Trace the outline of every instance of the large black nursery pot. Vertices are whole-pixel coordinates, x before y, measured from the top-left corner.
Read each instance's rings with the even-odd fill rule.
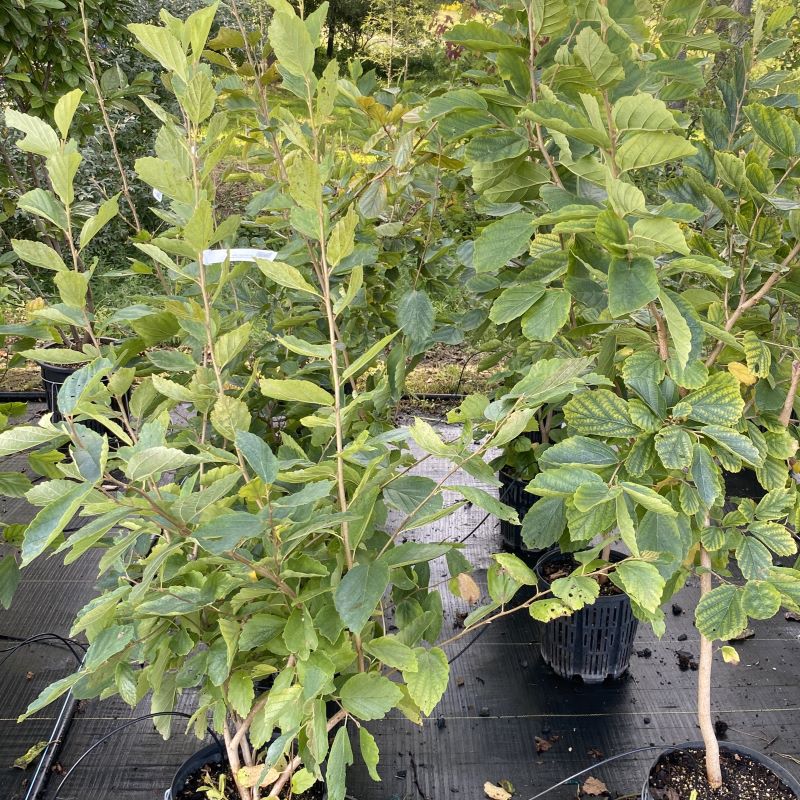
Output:
[[[164,800],[176,800],[186,785],[187,781],[193,774],[197,773],[207,764],[221,764],[226,758],[222,748],[215,742],[204,747],[191,756],[180,766],[173,779],[170,788],[164,793]],[[324,791],[323,800],[327,798],[327,791]]]
[[[782,766],[772,759],[762,753],[736,743],[720,742],[720,751],[747,756],[757,763],[763,765],[793,791],[796,797],[800,799],[800,782]],[[704,742],[689,742],[668,748],[661,752],[650,768],[641,793],[641,800],[654,800],[650,787],[651,776],[659,760],[666,754],[678,751],[693,749],[705,750]]]
[[[560,676],[569,679],[579,677],[586,683],[600,683],[609,678],[616,679],[623,675],[629,667],[638,621],[633,614],[630,601],[626,593],[598,597],[592,606],[585,607],[568,617],[560,617],[541,626],[541,640],[540,649],[543,660]],[[543,572],[545,566],[563,555],[557,548],[545,554],[534,567],[538,577],[545,586],[550,587]],[[622,560],[625,556],[614,551],[611,556],[612,561]]]
[[[42,382],[45,394],[45,402],[47,410],[52,416],[52,422],[60,422],[63,418],[58,406],[58,395],[66,380],[81,367],[74,365],[58,365],[41,362],[40,367]],[[110,442],[117,440],[101,423],[87,418],[80,423],[101,434],[108,434]],[[111,407],[119,411],[119,403],[114,399]],[[129,393],[123,399],[126,410]]]
[[[501,483],[500,492],[500,500],[517,511],[521,521],[527,512],[539,498],[524,490],[529,481],[517,478],[505,471],[500,471],[499,478]],[[532,551],[526,548],[522,540],[522,527],[504,520],[500,520],[500,532],[504,549],[514,553],[530,554],[538,551]]]

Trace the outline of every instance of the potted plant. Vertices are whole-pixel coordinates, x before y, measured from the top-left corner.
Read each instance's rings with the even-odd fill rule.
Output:
[[[286,4],[274,13],[269,34],[286,89],[302,97],[307,112],[284,111],[273,119],[282,205],[298,236],[275,261],[259,262],[249,278],[306,295],[325,327],[327,346],[296,338],[289,343],[327,368],[326,386],[261,367],[254,325],[230,297],[242,268],[206,263],[202,253],[237,230],[240,219],[217,212],[215,165],[233,145],[240,104],[227,110],[202,56],[216,7],[203,8],[183,22],[165,14],[166,26],[131,26],[142,48],[163,65],[179,114],[152,106],[162,123],[156,156],[137,161],[138,179],[164,193],[166,229],[137,248],[162,264],[175,288],[174,296],[154,298],[137,313],[169,332],[170,347],[146,353],[155,370],[141,371],[122,424],[118,426],[111,393],[97,387],[132,378],[131,371],[97,353],[76,370],[60,422],[50,417],[0,433],[0,456],[67,444],[69,454],[27,498],[42,508],[21,534],[21,567],[55,550],[71,562],[92,548],[98,551],[102,591],[78,613],[72,634],[85,634],[90,644],[80,670],[47,688],[25,713],[30,716],[68,691],[78,698],[118,695],[133,707],[148,695],[156,726],[166,737],[178,698],[190,690],[196,700],[189,728],[203,738],[209,724],[225,744],[223,760],[204,750],[194,771],[215,760],[206,788],[239,800],[300,795],[324,782],[330,800],[344,800],[346,767],[352,762],[351,732],[374,777],[379,751],[367,725],[396,708],[413,722],[432,711],[448,684],[448,657],[436,643],[442,626],[442,599],[429,579],[431,559],[448,556],[453,590],[474,604],[479,593],[457,544],[400,542],[404,533],[451,512],[441,499],[444,487],[491,511],[515,519],[514,512],[481,489],[449,483],[458,469],[493,479],[483,454],[519,434],[538,406],[574,385],[589,363],[585,358],[551,364],[519,390],[509,408],[493,416],[492,435],[475,451],[470,431],[448,443],[420,419],[410,433],[423,449],[454,459],[453,469],[440,482],[408,473],[415,464],[402,445],[409,433],[374,422],[395,377],[385,366],[368,390],[345,396],[342,382],[392,358],[385,348],[399,333],[378,339],[347,364],[340,334],[355,296],[352,272],[340,268],[360,238],[369,238],[378,222],[358,211],[350,164],[336,166],[336,144],[324,135],[339,93],[335,61],[318,81],[312,71],[326,6],[303,20]],[[494,566],[489,605],[473,619],[487,625],[525,582],[536,584],[529,569],[513,559]],[[302,429],[297,436],[270,428],[265,405],[296,414]],[[82,423],[86,415],[120,437],[122,446],[111,451],[107,436]],[[76,514],[87,523],[67,537],[64,528]],[[428,322],[406,325],[409,338]],[[401,516],[387,531],[389,509]]]
[[[33,267],[51,271],[59,302],[49,303],[41,297],[27,303],[28,323],[1,326],[0,333],[17,338],[11,350],[14,354],[37,362],[40,366],[47,408],[57,422],[74,399],[69,390],[58,400],[63,386],[75,384],[71,377],[80,366],[101,357],[122,367],[130,363],[141,350],[143,342],[135,337],[119,340],[113,337],[116,320],[112,315],[101,322],[96,318],[92,290],[92,277],[97,264],[85,262],[85,251],[92,241],[118,214],[118,194],[97,204],[94,214],[87,216],[75,199],[75,178],[83,160],[76,143],[69,135],[71,125],[84,93],[79,88],[59,98],[54,109],[55,128],[37,118],[10,108],[5,111],[5,125],[24,134],[15,145],[31,157],[43,159],[50,189],[36,188],[20,196],[17,203],[19,209],[31,215],[49,234],[37,240],[14,239],[10,242],[16,256]],[[107,430],[117,430],[124,425],[124,406],[133,372],[120,372],[113,385],[100,381],[95,388],[98,395],[112,392],[117,413]],[[88,407],[82,421],[98,431],[101,423],[91,418],[93,412]],[[50,341],[46,346],[32,349],[28,346],[36,340]]]

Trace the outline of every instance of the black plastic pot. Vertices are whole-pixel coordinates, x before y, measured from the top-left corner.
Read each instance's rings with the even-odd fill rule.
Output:
[[[45,402],[47,409],[52,415],[52,421],[57,422],[63,419],[58,407],[58,394],[67,379],[81,367],[73,365],[60,365],[41,363],[40,367],[45,397]],[[90,419],[86,419],[81,422],[86,427],[99,433],[108,435],[110,442],[117,442],[116,438],[100,423]],[[112,408],[119,410],[119,405],[115,399],[112,402]],[[128,393],[122,401],[127,408]]]
[[[545,624],[541,628],[541,654],[544,661],[560,676],[569,679],[579,677],[586,683],[600,683],[609,678],[617,679],[626,672],[629,666],[638,622],[634,616],[628,596],[621,593],[616,595],[600,596],[593,605],[584,608],[568,617],[562,617]],[[545,586],[550,586],[543,574],[544,566],[563,555],[556,549],[550,551],[541,558],[535,568],[537,575]],[[623,559],[624,554],[614,552],[611,557],[614,562]]]
[[[725,498],[746,498],[758,501],[762,499],[768,491],[762,487],[758,480],[754,471],[745,468],[736,473],[730,472],[723,470],[723,476],[725,487]]]
[[[499,477],[501,484],[499,495],[501,501],[516,510],[521,521],[527,512],[539,498],[524,490],[529,481],[516,478],[506,472],[501,471]],[[512,552],[524,552],[529,553],[534,552],[525,547],[521,537],[522,527],[501,519],[500,524],[500,530],[504,548]]]
[[[189,777],[200,770],[203,766],[209,763],[220,764],[227,758],[217,742],[204,747],[192,755],[180,767],[173,778],[170,788],[164,793],[164,800],[176,800],[183,789]],[[323,800],[327,799],[327,791],[324,792]]]
[[[225,759],[225,755],[217,742],[204,747],[191,756],[180,766],[173,779],[170,788],[165,792],[164,800],[175,800],[183,789],[189,777],[200,770],[207,763],[221,764]]]
[[[764,766],[774,774],[794,792],[796,797],[800,798],[800,782],[782,766],[764,754],[739,744],[719,742],[721,750],[743,755]],[[690,742],[664,749],[653,763],[644,784],[641,795],[641,800],[654,800],[649,787],[651,773],[657,763],[665,754],[677,751],[692,749],[704,749],[704,742]]]

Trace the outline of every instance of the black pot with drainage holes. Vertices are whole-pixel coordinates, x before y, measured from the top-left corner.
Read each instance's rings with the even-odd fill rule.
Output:
[[[498,476],[501,483],[499,493],[500,501],[516,510],[521,520],[539,498],[525,490],[529,481],[517,478],[505,471],[501,471]],[[520,525],[516,525],[505,520],[500,520],[500,531],[504,549],[516,553],[530,553],[535,552],[526,548],[522,540],[522,529]]]
[[[796,798],[800,798],[800,782],[787,770],[775,761],[764,754],[739,744],[726,742],[719,742],[720,751],[748,757],[771,772],[794,793]],[[704,742],[690,742],[666,749],[661,752],[649,771],[641,793],[641,800],[655,800],[650,790],[651,775],[662,757],[670,753],[687,750],[705,750]]]
[[[621,677],[629,668],[638,621],[633,614],[630,601],[626,593],[599,596],[592,606],[587,606],[568,617],[557,618],[541,626],[541,654],[544,660],[559,676],[569,679],[579,677],[586,683],[600,683],[609,678],[615,679]],[[564,556],[559,550],[555,549],[545,554],[539,561],[534,569],[545,588],[550,585],[544,575],[544,569],[548,564]],[[612,552],[611,561],[620,561],[626,557],[621,553]]]

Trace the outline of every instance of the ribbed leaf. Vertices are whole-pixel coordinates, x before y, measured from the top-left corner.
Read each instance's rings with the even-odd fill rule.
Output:
[[[767,578],[772,567],[772,557],[767,547],[754,537],[744,536],[736,550],[736,560],[742,575],[749,580],[762,580]]]
[[[771,147],[783,155],[791,157],[800,154],[800,124],[776,108],[760,104],[749,104],[744,110],[756,134]]]
[[[613,105],[612,116],[614,127],[620,132],[629,131],[662,131],[680,128],[679,124],[664,102],[647,93],[639,93],[624,96]]]
[[[497,324],[501,324],[512,321],[523,314],[538,300],[544,295],[545,287],[538,283],[526,283],[512,286],[502,292],[493,303],[489,316],[491,320]]]
[[[651,511],[669,516],[676,516],[677,513],[668,500],[656,492],[648,486],[622,481],[620,485],[625,493],[637,503],[647,509]]]
[[[669,132],[642,132],[630,134],[625,137],[617,152],[617,163],[621,171],[625,172],[633,169],[637,169],[687,157],[696,154],[696,148],[683,137]]]
[[[662,429],[655,437],[655,447],[661,461],[666,469],[686,469],[692,464],[692,440],[690,435],[685,429],[675,426],[671,426]]]
[[[667,291],[661,291],[659,298],[670,336],[673,344],[678,365],[683,369],[688,364],[692,348],[692,341],[691,330],[687,321],[682,314],[678,306]]]
[[[534,229],[532,216],[527,213],[517,213],[502,218],[485,227],[475,242],[473,261],[473,266],[476,272],[495,272],[506,265],[511,259],[527,251]]]
[[[720,471],[707,447],[695,442],[691,472],[692,477],[700,497],[706,508],[711,508],[722,494],[722,484]]]
[[[564,407],[564,413],[570,427],[580,434],[620,438],[632,437],[640,433],[639,429],[632,423],[627,403],[609,390],[599,388],[599,390],[584,392],[571,399]]]
[[[679,418],[683,417],[713,426],[735,427],[739,422],[744,406],[739,381],[728,372],[719,372],[712,376],[705,386],[689,394],[674,407],[673,416]]]
[[[742,606],[742,589],[732,585],[724,585],[714,589],[702,598],[697,605],[695,617],[698,630],[709,640],[721,639],[728,640],[739,634],[747,626],[747,617]]]
[[[526,547],[532,550],[544,550],[557,542],[563,533],[566,525],[566,512],[564,499],[556,496],[538,500],[525,514],[522,525],[522,540]]]
[[[608,296],[609,312],[614,317],[620,317],[642,308],[659,296],[659,284],[653,260],[649,258],[635,258],[629,261],[625,259],[613,259],[609,265],[608,274]]]
[[[752,331],[746,331],[743,336],[743,344],[747,365],[754,375],[761,377],[766,377],[769,375],[771,363],[771,353],[769,349],[759,336]]]
[[[559,442],[545,450],[539,458],[539,464],[544,467],[558,467],[575,466],[591,468],[602,468],[616,465],[619,461],[619,455],[617,451],[600,441],[583,436],[573,436]]]
[[[758,450],[748,438],[730,428],[709,425],[702,428],[701,432],[731,453],[753,466],[760,466],[763,462],[763,458]]]
[[[780,609],[782,602],[781,594],[778,589],[768,582],[757,580],[752,580],[745,585],[742,597],[742,603],[744,611],[750,618],[763,620],[771,618],[777,614]]]
[[[562,601],[573,610],[579,610],[587,605],[591,605],[599,597],[600,586],[596,579],[584,576],[569,575],[571,576],[554,580],[551,585],[551,589],[554,596]]]
[[[644,561],[630,560],[619,564],[611,575],[612,581],[626,592],[632,600],[646,610],[652,612],[656,612],[661,604],[665,581],[655,566]]]
[[[590,73],[598,88],[604,88],[620,81],[626,76],[618,59],[595,31],[588,26],[582,29],[575,42],[574,53],[581,61]]]
[[[522,318],[522,331],[524,336],[530,340],[545,342],[552,340],[568,319],[572,299],[570,294],[566,289],[552,288],[545,291],[544,295],[535,302]]]
[[[570,467],[550,469],[540,472],[528,486],[527,491],[543,497],[565,497],[570,496],[584,483],[604,484],[601,478],[595,473],[584,468]]]

